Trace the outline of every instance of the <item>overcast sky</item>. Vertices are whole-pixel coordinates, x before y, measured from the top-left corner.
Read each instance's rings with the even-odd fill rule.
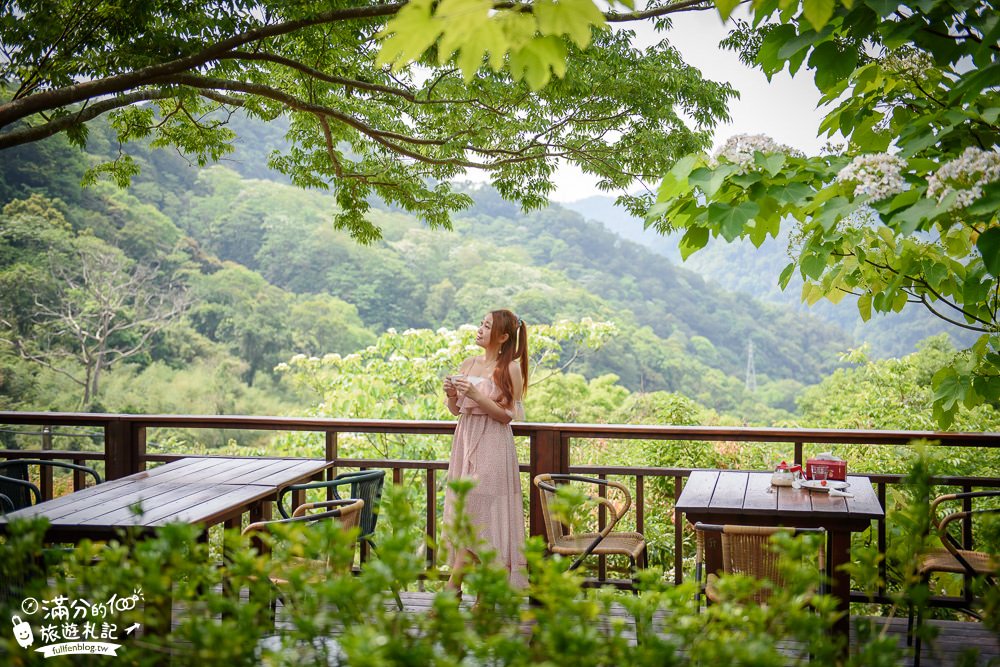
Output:
[[[810,74],[802,70],[793,78],[785,71],[774,77],[770,83],[759,71],[748,68],[740,62],[735,53],[718,48],[718,44],[728,32],[716,11],[684,12],[673,16],[673,29],[665,34],[682,53],[686,62],[700,69],[705,77],[717,81],[727,81],[740,92],[741,98],[730,102],[732,122],[716,129],[714,140],[716,147],[735,134],[766,134],[779,142],[814,155],[827,141],[817,139],[817,131],[822,115],[816,108],[819,96]],[[556,174],[555,181],[557,188],[551,199],[564,202],[579,200],[595,194],[594,179],[573,168],[565,167]],[[636,45],[641,47],[653,43],[664,36],[648,28],[637,34]]]

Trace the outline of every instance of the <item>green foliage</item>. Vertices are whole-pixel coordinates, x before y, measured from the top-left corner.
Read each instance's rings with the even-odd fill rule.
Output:
[[[195,302],[188,315],[195,330],[213,341],[226,343],[233,352],[249,364],[243,377],[247,385],[252,385],[258,371],[268,372],[277,362],[280,355],[291,347],[290,332],[284,324],[289,318],[289,297],[281,290],[271,285],[258,274],[236,264],[227,263],[222,269],[210,275],[196,277],[193,287]]]
[[[856,650],[843,657],[831,624],[836,616],[832,597],[817,595],[819,572],[814,561],[816,538],[796,539],[779,535],[773,540],[787,584],[774,589],[767,605],[756,604],[751,594],[768,583],[741,576],[723,577],[719,583],[723,601],[698,610],[692,578],[679,586],[667,585],[662,571],[654,567],[640,574],[639,595],[607,589],[583,589],[580,573],[567,571],[570,559],[546,556],[539,540],[528,541],[529,590],[513,591],[487,551],[466,573],[467,592],[477,597],[478,605],[462,604],[445,590],[433,596],[431,613],[396,612],[389,584],[414,589],[423,566],[420,550],[425,545],[418,515],[398,490],[390,486],[383,500],[383,520],[393,528],[380,543],[379,558],[365,563],[356,577],[345,570],[355,561],[354,532],[341,531],[335,524],[285,526],[260,535],[272,549],[271,556],[260,556],[245,535],[225,534],[226,561],[214,562],[208,545],[197,540],[197,529],[177,524],[166,526],[157,537],[137,541],[127,538],[100,545],[84,542],[71,552],[55,551],[42,571],[34,558],[42,541],[41,527],[17,523],[0,542],[0,570],[24,583],[0,601],[0,612],[10,616],[26,596],[52,600],[56,595],[99,601],[142,593],[138,607],[115,614],[120,628],[138,621],[144,635],[126,640],[116,660],[128,665],[150,665],[167,658],[175,665],[333,664],[338,665],[470,664],[523,665],[543,664],[782,665],[820,662],[850,667],[897,664],[903,658],[896,638],[860,626]],[[911,499],[895,520],[901,531],[891,539],[893,563],[911,563],[932,542],[927,542],[930,461],[916,459],[910,478]],[[0,655],[14,664],[79,665],[84,658],[72,656],[41,657],[18,647],[11,632],[0,633]],[[266,603],[275,593],[267,575],[280,572],[287,583],[279,585],[283,601],[277,626],[266,611]],[[459,545],[475,545],[474,529],[461,519],[448,530]],[[183,609],[170,629],[163,627],[160,609],[171,601]],[[899,588],[900,612],[911,599],[921,605],[919,584]],[[986,529],[983,548],[997,554],[996,534]],[[38,636],[40,613],[28,618]],[[469,486],[456,487],[460,504]],[[435,587],[438,573],[432,569],[428,586]],[[522,607],[527,595],[534,604]]]
[[[869,360],[862,349],[855,351],[846,358],[857,366],[838,370],[817,385],[806,389],[799,400],[802,423],[819,428],[858,429],[881,428],[891,429],[934,430],[937,426],[931,411],[933,396],[930,379],[942,368],[952,363],[957,353],[945,335],[940,335],[923,342],[917,352],[899,359]],[[998,414],[991,406],[981,405],[971,409],[958,410],[952,430],[996,430]]]
[[[87,232],[75,233],[59,208],[61,204],[34,194],[26,200],[16,200],[7,204],[0,215],[0,283],[5,288],[0,299],[0,340],[5,352],[63,376],[81,388],[75,407],[91,407],[98,399],[102,372],[144,352],[148,341],[173,323],[186,306],[183,293],[172,281],[170,266],[162,269],[151,262],[163,254],[152,243],[144,249],[132,248],[145,262],[135,262],[120,249]],[[116,239],[128,244],[130,236],[120,229]],[[153,211],[173,231],[173,225]]]
[[[445,404],[442,384],[443,376],[456,372],[464,359],[482,351],[474,343],[475,327],[465,325],[456,330],[409,329],[401,333],[391,329],[380,336],[373,345],[346,355],[328,353],[321,357],[297,355],[276,367],[294,387],[309,393],[311,408],[305,412],[311,416],[420,420],[429,419],[453,419]],[[579,322],[560,322],[550,325],[531,325],[529,347],[532,357],[530,382],[542,377],[546,385],[558,376],[551,376],[563,363],[564,346],[582,350],[598,348],[615,331],[612,324],[586,320]],[[374,446],[381,457],[431,459],[446,457],[447,445],[439,438],[374,436],[362,439],[343,438],[346,451],[368,456],[367,446]],[[534,389],[530,383],[525,405],[526,411],[530,416],[534,409]],[[311,440],[308,436],[289,436],[288,441],[298,446]],[[543,411],[548,396],[543,393],[540,406]]]
[[[665,169],[671,158],[706,145],[708,129],[726,116],[725,103],[735,94],[730,86],[707,81],[664,41],[642,50],[631,47],[629,32],[603,29],[606,15],[589,0],[542,0],[518,7],[497,6],[485,0],[449,0],[445,2],[367,3],[351,7],[259,1],[170,3],[123,9],[113,2],[97,3],[85,21],[77,21],[74,4],[5,3],[0,14],[0,47],[10,55],[0,70],[0,149],[19,157],[32,154],[20,148],[56,134],[78,148],[110,139],[108,158],[85,171],[87,183],[106,176],[121,186],[139,177],[147,162],[119,148],[131,144],[175,148],[201,167],[229,154],[237,138],[230,121],[236,111],[267,122],[278,119],[288,131],[265,151],[257,147],[251,153],[301,187],[331,189],[338,204],[334,223],[362,242],[378,241],[382,231],[371,215],[373,198],[407,210],[432,227],[449,228],[452,214],[472,203],[448,183],[468,169],[483,169],[499,192],[527,210],[543,206],[552,188],[552,174],[562,160],[600,178],[602,189],[625,190]],[[643,20],[645,14],[610,14],[615,20]],[[646,209],[648,199],[628,197],[636,211]],[[24,168],[13,187],[33,180]],[[92,121],[106,118],[110,138]],[[664,5],[657,14],[676,11]],[[695,120],[694,130],[681,116]]]
[[[515,80],[523,80],[536,92],[548,83],[553,73],[558,77],[565,76],[567,49],[560,38],[566,36],[581,50],[590,45],[593,28],[604,28],[604,17],[591,0],[544,0],[534,3],[527,14],[519,7],[498,9],[489,0],[447,0],[438,4],[418,1],[408,3],[386,26],[377,63],[392,64],[395,71],[420,58],[436,43],[437,65],[445,65],[457,53],[457,62],[468,83],[486,61],[495,72],[507,67]]]
[[[1000,399],[1000,339],[996,339],[996,256],[1000,234],[995,232],[1000,172],[998,110],[995,6],[990,2],[959,6],[944,2],[910,3],[902,9],[876,2],[840,3],[829,1],[803,3],[754,3],[754,26],[740,25],[727,44],[741,50],[741,57],[770,75],[787,67],[793,73],[806,64],[829,109],[819,131],[847,137],[847,148],[808,158],[762,137],[734,138],[712,158],[694,154],[678,160],[664,178],[647,222],[659,230],[686,229],[680,248],[685,256],[705,246],[711,237],[748,238],[758,246],[784,224],[793,224],[796,254],[779,279],[783,288],[796,270],[803,278],[802,300],[811,304],[824,297],[836,303],[846,294],[855,294],[861,317],[902,310],[908,303],[918,303],[949,323],[981,333],[980,339],[934,378],[936,421],[947,427],[960,409]],[[975,74],[964,75],[968,62],[975,63]]]

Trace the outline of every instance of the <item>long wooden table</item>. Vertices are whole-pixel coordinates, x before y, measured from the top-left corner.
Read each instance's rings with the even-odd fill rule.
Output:
[[[50,524],[45,539],[54,542],[76,542],[84,538],[108,539],[127,529],[142,534],[147,534],[168,523],[177,521],[209,527],[222,523],[229,527],[237,525],[242,515],[249,512],[253,521],[270,518],[270,500],[276,499],[278,491],[288,485],[312,479],[334,464],[322,460],[277,458],[188,457],[145,471],[68,494],[0,517],[0,532],[5,531],[7,522],[21,518],[46,517]]]
[[[787,487],[770,486],[771,473],[711,470],[701,470],[692,472],[676,504],[676,510],[684,512],[691,523],[737,524],[761,526],[820,527],[827,529],[828,538],[827,559],[828,575],[832,583],[831,593],[839,599],[838,607],[844,613],[833,629],[848,639],[849,630],[850,575],[841,567],[850,562],[851,533],[867,530],[873,521],[884,518],[884,511],[868,477],[848,476],[850,498],[833,497],[828,494]],[[709,572],[721,570],[721,546],[718,534],[706,533],[706,568]]]

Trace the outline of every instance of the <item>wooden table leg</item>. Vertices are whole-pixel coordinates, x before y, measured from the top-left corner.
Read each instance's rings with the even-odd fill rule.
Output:
[[[249,522],[252,523],[271,520],[272,516],[271,505],[271,501],[265,500],[251,505],[249,509]],[[262,601],[266,610],[266,615],[262,622],[270,626],[274,624],[276,611],[275,600],[269,596],[269,599]],[[251,534],[251,545],[261,554],[265,554],[269,553],[269,548],[261,538],[257,535]],[[254,602],[254,588],[252,585],[248,593],[248,598]]]
[[[239,530],[242,524],[242,514],[239,514],[226,520],[223,524],[224,531],[229,531],[234,529]],[[229,560],[227,537],[224,533],[222,545],[222,554],[223,568],[227,567]],[[231,583],[228,576],[223,576],[222,585],[223,592],[226,596],[233,594]]]
[[[838,600],[838,611],[842,611],[842,615],[834,624],[833,631],[842,637],[844,642],[843,647],[845,656],[849,649],[850,617],[850,597],[851,583],[850,574],[842,567],[850,562],[851,533],[847,531],[832,530],[829,532],[828,567],[831,583],[831,592]]]
[[[249,509],[249,522],[252,523],[271,520],[272,516],[270,501],[263,501],[253,504]],[[266,547],[262,540],[258,537],[252,535],[251,540],[252,545],[261,553],[266,553]]]

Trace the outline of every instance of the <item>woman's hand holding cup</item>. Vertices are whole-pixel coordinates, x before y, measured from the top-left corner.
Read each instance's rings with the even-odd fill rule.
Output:
[[[467,375],[461,374],[451,376],[451,381],[459,396],[465,396],[472,386]]]

